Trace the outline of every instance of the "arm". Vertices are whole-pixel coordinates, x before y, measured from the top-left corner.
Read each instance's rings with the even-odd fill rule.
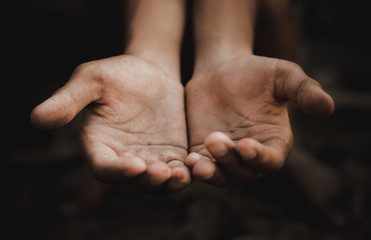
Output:
[[[190,177],[188,168],[184,166],[183,161],[187,154],[187,138],[184,107],[184,90],[180,80],[179,57],[181,37],[183,32],[184,6],[184,0],[131,0],[130,5],[130,14],[126,27],[129,37],[125,54],[82,64],[76,68],[68,82],[52,96],[34,109],[31,115],[31,120],[34,125],[43,128],[51,128],[63,126],[73,119],[75,115],[85,108],[81,136],[81,142],[83,153],[96,177],[107,182],[124,183],[128,191],[144,190],[152,191],[164,187],[172,191],[181,189],[190,183]]]
[[[196,52],[195,73],[203,68],[234,57],[248,55],[253,53],[253,40],[255,11],[256,5],[254,0],[201,0],[195,1],[194,12],[194,28]]]
[[[125,54],[134,55],[151,62],[160,66],[168,66],[167,68],[172,70],[179,79],[180,67],[180,48],[184,25],[185,4],[184,0],[128,0],[127,3],[127,15],[128,19],[126,28],[128,38]]]
[[[295,102],[306,114],[323,117],[330,115],[334,109],[334,104],[330,96],[323,91],[319,83],[307,76],[297,64],[283,60],[257,56],[253,55],[253,31],[255,6],[254,1],[224,0],[205,0],[196,2],[195,9],[196,62],[193,76],[186,86],[188,126],[189,133],[190,153],[186,162],[196,177],[215,185],[219,185],[226,181],[225,172],[230,178],[245,182],[249,181],[263,174],[275,172],[281,168],[292,147],[293,140],[287,108],[287,101]]]

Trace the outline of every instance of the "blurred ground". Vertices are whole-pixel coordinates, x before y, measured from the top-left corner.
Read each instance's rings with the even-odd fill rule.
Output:
[[[336,105],[336,113],[328,119],[314,119],[294,110],[292,123],[295,137],[295,147],[284,169],[280,173],[257,180],[245,186],[235,184],[219,189],[197,182],[181,193],[169,196],[125,196],[95,180],[78,154],[78,133],[80,121],[79,117],[63,128],[50,131],[37,130],[29,125],[29,114],[33,107],[65,83],[74,68],[79,64],[91,60],[120,54],[122,50],[121,7],[119,1],[52,0],[3,1],[3,57],[8,61],[1,66],[3,74],[1,131],[3,140],[0,155],[1,197],[2,239],[237,239],[322,239],[326,240],[345,239],[371,239],[371,218],[370,161],[371,110],[370,37],[367,33],[370,21],[366,1],[295,1],[295,16],[300,29],[298,43],[297,61],[309,75],[321,82],[334,98]],[[184,54],[184,78],[189,77],[192,65],[188,62],[193,56]]]

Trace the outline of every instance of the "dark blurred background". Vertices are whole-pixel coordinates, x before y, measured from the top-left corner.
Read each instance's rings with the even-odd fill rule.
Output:
[[[47,131],[35,129],[29,124],[29,115],[32,109],[65,83],[76,66],[84,62],[120,54],[123,50],[122,3],[116,0],[99,1],[95,0],[27,0],[1,2],[2,74],[1,97],[1,134],[2,138],[0,157],[2,239],[247,239],[327,239],[371,239],[371,192],[370,188],[371,130],[371,105],[370,14],[365,0],[344,1],[300,0],[293,1],[293,20],[296,30],[292,33],[285,27],[291,27],[284,14],[267,8],[260,21],[262,32],[257,39],[261,55],[290,57],[300,64],[309,75],[318,80],[333,97],[336,105],[335,115],[325,119],[310,118],[293,108],[292,121],[295,139],[295,147],[283,170],[276,174],[256,180],[247,185],[231,184],[223,188],[216,188],[196,181],[183,192],[168,196],[123,196],[120,192],[101,183],[94,179],[78,152],[79,116],[68,125],[59,129]],[[188,24],[182,52],[183,81],[191,77],[192,65],[192,30]],[[283,44],[278,52],[272,51],[275,41]],[[278,36],[277,29],[281,29],[285,34]]]

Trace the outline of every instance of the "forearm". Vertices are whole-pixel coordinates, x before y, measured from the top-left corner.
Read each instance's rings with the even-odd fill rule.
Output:
[[[210,64],[233,57],[249,54],[252,54],[253,50],[253,31],[255,8],[255,0],[200,0],[195,1],[194,10],[194,25],[196,53],[196,72],[206,64]]]
[[[163,66],[168,66],[172,69],[180,70],[180,49],[184,25],[185,5],[184,0],[129,0],[124,2],[127,4],[127,10],[126,15],[127,19],[126,23],[127,35],[125,53],[137,56]]]

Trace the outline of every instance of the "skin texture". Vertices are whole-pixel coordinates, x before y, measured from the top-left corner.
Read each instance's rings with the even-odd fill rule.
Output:
[[[287,107],[288,100],[295,103],[306,113],[312,116],[323,117],[330,115],[334,109],[333,100],[321,88],[318,82],[308,77],[298,65],[289,61],[257,56],[253,55],[253,48],[255,13],[261,2],[252,0],[241,1],[235,0],[200,0],[195,2],[194,19],[196,55],[195,70],[192,78],[186,86],[187,114],[189,137],[190,153],[186,160],[186,164],[192,169],[192,174],[197,178],[215,185],[223,185],[229,178],[246,183],[259,176],[277,171],[282,167],[292,147],[293,141]]]
[[[76,68],[67,84],[31,112],[31,122],[37,127],[49,129],[65,125],[84,109],[81,136],[82,151],[96,177],[107,182],[117,184],[126,192],[177,192],[191,183],[191,174],[200,179],[215,185],[221,185],[229,178],[247,182],[261,175],[277,171],[281,168],[292,146],[292,137],[287,108],[287,101],[295,102],[305,113],[314,116],[329,116],[334,110],[333,100],[321,88],[317,82],[309,78],[297,64],[283,60],[254,56],[252,52],[254,14],[256,5],[254,0],[195,0],[195,21],[196,61],[193,77],[186,86],[187,111],[184,101],[184,89],[180,82],[179,52],[184,19],[184,1],[152,0],[128,1],[130,12],[128,22],[128,40],[126,54],[83,64]],[[188,130],[186,123],[185,111],[187,112]]]
[[[68,82],[52,96],[34,109],[31,115],[31,122],[36,126],[42,128],[53,128],[63,126],[73,119],[75,115],[84,109],[81,139],[82,152],[90,166],[94,175],[103,181],[119,185],[123,192],[134,193],[176,192],[187,186],[191,180],[190,171],[184,164],[188,148],[184,101],[184,89],[180,81],[180,46],[184,22],[184,0],[179,0],[131,0],[125,2],[130,13],[125,20],[127,34],[125,55],[85,63],[77,67]]]
[[[183,92],[183,86],[156,66],[133,56],[124,55],[83,64],[76,69],[68,83],[50,98],[34,109],[31,115],[31,120],[33,124],[41,128],[52,128],[61,126],[69,122],[85,106],[81,139],[83,152],[91,167],[93,172],[99,179],[109,182],[124,183],[135,178],[135,183],[128,184],[133,188],[140,187],[149,190],[156,189],[166,182],[166,187],[173,190],[181,189],[191,181],[188,168],[184,166],[183,162],[187,154],[187,142]]]
[[[225,182],[225,173],[235,179],[245,182],[249,181],[262,174],[275,172],[281,168],[292,146],[293,140],[287,108],[287,101],[289,100],[297,104],[306,113],[312,116],[324,117],[330,115],[335,108],[331,97],[324,92],[317,81],[309,78],[297,64],[283,60],[249,55],[242,57],[238,57],[213,65],[193,77],[186,87],[188,124],[190,144],[190,154],[185,162],[193,169],[193,175],[202,180],[218,185]]]

